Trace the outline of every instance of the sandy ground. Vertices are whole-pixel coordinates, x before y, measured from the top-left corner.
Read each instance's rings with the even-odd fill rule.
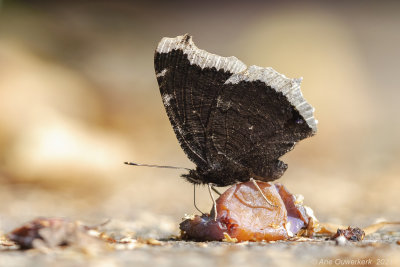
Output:
[[[177,266],[293,266],[294,261],[299,266],[398,266],[400,262],[399,251],[400,232],[392,232],[388,234],[378,233],[369,236],[361,242],[338,245],[333,241],[317,238],[313,241],[298,242],[294,241],[243,243],[209,242],[196,242],[169,240],[163,239],[159,242],[152,241],[152,244],[145,244],[135,243],[122,245],[112,249],[100,249],[92,244],[87,244],[83,247],[43,250],[34,249],[25,252],[17,251],[12,248],[0,248],[0,266],[126,266]]]

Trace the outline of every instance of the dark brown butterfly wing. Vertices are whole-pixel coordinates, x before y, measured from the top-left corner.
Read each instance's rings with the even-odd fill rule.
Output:
[[[164,105],[176,135],[184,151],[197,166],[196,171],[192,173],[190,181],[197,183],[213,183],[219,185],[228,185],[238,181],[248,180],[251,174],[261,180],[273,180],[279,178],[286,169],[286,165],[277,159],[293,148],[296,142],[313,134],[316,130],[316,122],[313,116],[313,109],[302,97],[299,87],[300,81],[289,79],[270,68],[248,67],[234,57],[226,58],[211,54],[196,47],[188,35],[172,38],[164,38],[160,43],[155,54],[155,69]]]

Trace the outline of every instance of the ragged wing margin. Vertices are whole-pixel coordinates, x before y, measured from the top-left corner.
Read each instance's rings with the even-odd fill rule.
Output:
[[[173,50],[180,50],[188,56],[190,63],[204,68],[215,68],[220,71],[222,69],[233,74],[225,83],[237,84],[242,81],[261,81],[278,92],[281,92],[298,111],[312,130],[314,135],[317,130],[317,125],[318,121],[314,118],[314,109],[304,98],[301,91],[300,86],[302,79],[291,79],[269,67],[265,68],[252,65],[248,68],[244,63],[235,57],[222,57],[197,48],[193,42],[192,37],[186,34],[175,38],[170,38],[164,37],[158,45],[156,52],[161,53],[168,53]]]

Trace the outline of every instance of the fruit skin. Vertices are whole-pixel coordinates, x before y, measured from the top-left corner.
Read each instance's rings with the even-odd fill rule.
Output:
[[[296,197],[287,191],[283,185],[278,184],[274,185],[266,182],[256,182],[272,205],[267,203],[261,194],[251,181],[234,185],[227,190],[216,200],[217,206],[217,218],[215,222],[212,216],[206,215],[196,216],[192,219],[188,219],[180,224],[183,239],[190,239],[200,241],[221,241],[224,237],[223,232],[227,233],[231,238],[235,238],[239,241],[268,241],[285,240],[296,234],[300,229],[306,227],[309,221],[304,208],[301,204],[296,203]]]
[[[182,232],[181,237],[186,240],[207,241],[221,241],[224,237],[223,233],[228,231],[225,223],[221,222],[218,218],[214,222],[213,217],[207,214],[203,214],[202,216],[195,215],[194,218],[185,220],[180,224],[180,228]]]

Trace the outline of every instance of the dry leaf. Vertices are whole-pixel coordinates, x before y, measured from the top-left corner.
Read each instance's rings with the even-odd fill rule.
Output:
[[[86,226],[79,222],[61,218],[39,218],[25,224],[18,228],[17,228],[7,235],[9,239],[19,245],[20,249],[25,249],[36,248],[46,252],[51,249],[61,246],[73,246],[88,254],[92,254],[99,250],[106,248],[106,241],[113,242],[114,240],[90,227]]]

